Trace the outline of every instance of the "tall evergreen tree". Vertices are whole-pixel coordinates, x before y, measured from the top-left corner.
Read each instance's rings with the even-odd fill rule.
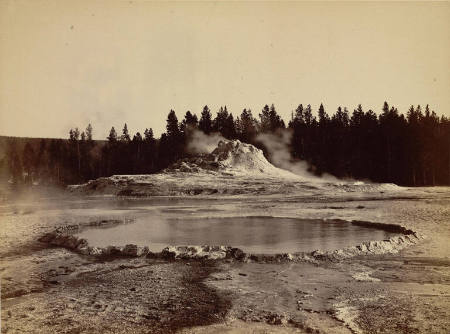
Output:
[[[61,170],[62,160],[61,162],[62,154],[61,150],[62,152],[63,143],[61,139],[52,139],[49,146],[49,165],[52,170],[51,171],[51,181],[52,181],[58,184],[61,182]]]
[[[304,116],[304,111],[303,106],[301,103],[296,109],[292,116],[290,123],[289,121],[289,126],[293,131],[291,146],[292,146],[292,154],[294,158],[300,159],[304,159],[305,145],[304,139],[305,137],[306,128]]]
[[[248,143],[252,143],[257,134],[258,124],[256,119],[254,118],[250,109],[244,109],[237,121],[236,127],[239,131],[238,135],[240,140]]]
[[[183,120],[180,125],[180,130],[183,132],[187,132],[194,129],[198,128],[198,120],[197,115],[193,114],[189,111],[187,111]]]
[[[263,132],[269,132],[271,131],[271,127],[270,110],[269,106],[266,104],[259,115],[260,121],[260,131]]]
[[[201,117],[199,121],[199,129],[205,133],[206,134],[210,134],[212,130],[212,116],[210,110],[207,105],[203,108],[202,114],[201,112]]]
[[[89,123],[85,130],[86,136],[87,141],[92,141],[93,139],[93,129],[90,123]]]
[[[74,164],[76,164],[78,168],[77,173],[77,180],[79,180],[81,176],[81,156],[80,145],[79,141],[80,133],[79,129],[76,127],[73,131],[72,128],[69,132],[69,138],[71,145],[71,152],[72,158],[69,160],[72,160]]]
[[[122,135],[121,135],[120,139],[122,142],[129,143],[131,139],[128,131],[127,124],[125,123],[122,131]]]
[[[24,172],[27,173],[27,181],[32,183],[33,179],[33,174],[35,166],[34,164],[35,162],[35,154],[34,150],[31,145],[30,142],[27,142],[23,151],[23,157],[22,159]]]
[[[379,175],[380,180],[382,180],[393,183],[396,178],[401,178],[405,177],[404,173],[401,173],[402,165],[401,161],[404,161],[403,156],[405,152],[403,134],[406,123],[403,115],[399,114],[397,109],[392,106],[389,110],[389,106],[386,101],[383,106],[383,111],[379,117],[382,151],[386,153],[381,155],[383,158],[380,162],[380,171],[382,171],[381,175]]]
[[[260,122],[261,132],[274,132],[278,129],[282,128],[286,128],[284,122],[281,118],[277,113],[274,104],[272,104],[270,108],[269,108],[268,104],[263,107],[262,111],[259,115],[260,119]]]
[[[277,114],[274,104],[272,104],[270,108],[270,113],[271,127],[271,131],[273,132],[279,129],[283,129],[285,128],[285,124],[280,115]]]
[[[142,172],[147,173],[151,173],[156,171],[157,161],[158,156],[157,147],[152,128],[150,128],[145,130],[144,135],[143,161],[143,165]]]
[[[178,120],[174,110],[171,110],[168,115],[166,129],[166,133],[165,140],[160,143],[160,149],[166,151],[163,155],[164,160],[167,164],[175,161],[180,158],[183,152],[184,148],[184,139],[180,130]]]
[[[352,150],[351,159],[351,177],[360,177],[364,175],[364,171],[367,167],[366,162],[367,161],[362,159],[364,152],[367,148],[367,144],[365,138],[365,134],[364,132],[368,130],[365,129],[364,122],[365,114],[360,103],[357,108],[353,112],[349,122],[350,126],[350,142],[353,145],[351,149]]]
[[[307,126],[311,126],[314,120],[314,117],[312,113],[312,109],[310,104],[309,103],[305,109],[304,114],[304,121]]]
[[[50,169],[49,164],[49,156],[47,145],[47,139],[40,139],[39,142],[38,148],[36,151],[33,147],[34,152],[35,150],[34,158],[32,163],[33,167],[33,177],[35,180],[47,178]]]
[[[269,108],[268,104],[263,107],[262,111],[259,115],[260,119],[261,132],[274,132],[278,129],[281,128],[285,128],[285,124],[281,118],[277,113],[274,105],[272,104],[270,108]]]
[[[176,114],[174,110],[170,110],[167,120],[166,129],[167,136],[170,138],[174,138],[179,136],[180,134],[180,130],[178,120]]]
[[[144,141],[148,142],[156,140],[154,138],[153,129],[151,128],[147,129],[147,127],[144,132]]]
[[[320,104],[320,106],[318,112],[319,121],[319,125],[325,125],[329,120],[330,119],[324,108],[323,104]]]
[[[143,170],[142,161],[143,139],[139,131],[133,137],[132,142],[131,140],[132,150],[132,165],[133,173],[139,173]]]
[[[228,116],[229,116],[226,105],[225,107],[220,107],[220,109],[216,117],[213,122],[213,131],[221,133],[223,136],[224,132],[224,129],[226,125]]]
[[[236,139],[237,137],[237,133],[236,131],[234,118],[232,114],[233,113],[229,113],[224,123],[224,125],[222,129],[222,134],[225,138],[230,139]]]
[[[116,131],[114,127],[112,127],[108,136],[107,139],[110,144],[116,143],[117,141],[117,135]]]
[[[23,179],[23,168],[22,161],[19,154],[18,147],[17,143],[15,139],[8,140],[7,146],[8,166],[10,174],[12,178],[12,184],[18,184],[22,183]]]

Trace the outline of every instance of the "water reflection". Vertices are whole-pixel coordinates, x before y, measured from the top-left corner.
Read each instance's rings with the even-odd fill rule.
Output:
[[[316,249],[331,250],[359,244],[364,241],[386,239],[394,234],[382,230],[352,225],[350,222],[268,217],[189,218],[169,218],[156,215],[150,217],[146,216],[138,217],[135,223],[131,224],[99,229],[91,229],[83,231],[80,236],[87,239],[91,245],[104,247],[110,245],[115,245],[119,246],[131,243],[143,246],[148,246],[153,251],[159,251],[167,245],[231,245],[252,253],[271,253],[309,251]]]

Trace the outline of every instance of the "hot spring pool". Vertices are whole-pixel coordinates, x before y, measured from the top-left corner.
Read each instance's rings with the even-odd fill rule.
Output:
[[[109,245],[122,246],[129,244],[135,244],[139,246],[148,246],[151,251],[158,252],[168,245],[228,245],[240,248],[248,253],[261,253],[265,254],[303,252],[319,249],[324,250],[333,250],[356,245],[365,241],[386,239],[397,234],[380,229],[355,225],[350,222],[333,220],[322,220],[268,217],[191,218],[164,218],[157,216],[153,217],[140,217],[134,223],[102,228],[90,228],[82,231],[76,236],[87,239],[91,246],[104,247]]]

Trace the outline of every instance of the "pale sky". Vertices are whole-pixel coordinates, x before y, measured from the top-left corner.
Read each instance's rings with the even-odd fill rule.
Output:
[[[214,113],[224,104],[236,116],[245,108],[251,108],[256,117],[264,105],[274,103],[279,113],[288,121],[292,110],[299,104],[311,104],[314,111],[322,101],[328,113],[333,113],[339,105],[347,106],[351,112],[358,103],[379,113],[385,99],[404,113],[411,104],[429,105],[439,114],[450,116],[450,3],[387,2],[363,3],[294,3],[290,2],[212,3],[201,2],[177,3],[130,1],[18,1],[0,0],[0,135],[67,138],[70,127],[85,128],[88,123],[92,123],[95,139],[105,139],[112,125],[120,131],[126,121],[131,134],[151,126],[157,135],[164,131],[168,112],[174,108],[180,120],[188,109],[198,114],[206,103]]]

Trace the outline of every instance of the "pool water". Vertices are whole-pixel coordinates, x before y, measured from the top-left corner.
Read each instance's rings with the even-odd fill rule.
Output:
[[[354,225],[350,222],[339,220],[304,219],[275,217],[269,216],[262,217],[252,216],[248,217],[182,218],[173,218],[147,215],[142,217],[138,217],[134,223],[104,228],[90,228],[82,231],[78,236],[87,239],[91,246],[104,247],[109,245],[122,246],[129,244],[135,244],[141,246],[148,246],[151,251],[157,252],[169,245],[227,245],[240,248],[249,253],[260,253],[269,254],[291,252],[304,252],[318,249],[325,250],[333,250],[356,245],[365,241],[386,239],[394,235],[394,233],[375,228]]]

